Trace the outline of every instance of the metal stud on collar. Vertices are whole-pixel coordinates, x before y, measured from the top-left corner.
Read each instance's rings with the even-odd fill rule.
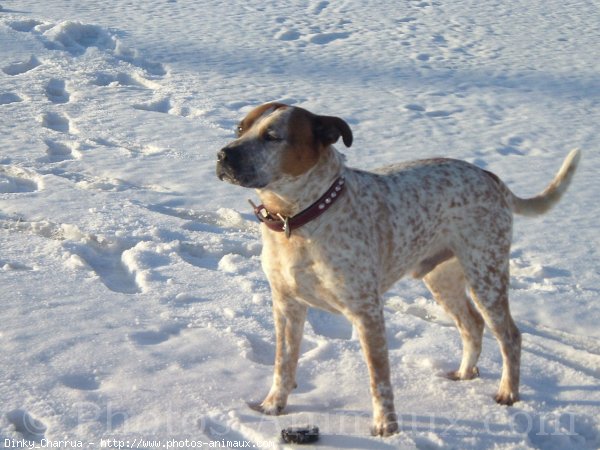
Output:
[[[340,178],[337,183],[334,189],[328,197],[324,199],[324,201],[318,205],[319,210],[323,210],[324,209],[332,203],[337,196],[340,191],[341,191],[345,181],[344,178]]]

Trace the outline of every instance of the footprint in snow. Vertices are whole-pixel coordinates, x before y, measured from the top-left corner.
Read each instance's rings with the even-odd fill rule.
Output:
[[[234,275],[246,273],[254,271],[256,262],[252,260],[252,256],[257,256],[260,252],[260,244],[253,242],[241,242],[230,240],[222,240],[220,239],[204,245],[187,242],[182,242],[179,246],[178,253],[180,258],[189,264],[202,269],[217,270]]]
[[[258,104],[258,99],[256,102],[252,101],[236,101],[230,102],[225,105],[226,108],[232,111],[239,111],[243,109],[244,108],[248,108],[254,106],[257,102]]]
[[[27,271],[34,270],[33,268],[18,262],[12,262],[0,260],[0,270],[7,272],[10,271]]]
[[[321,14],[329,5],[329,1],[323,0],[325,1],[319,1],[312,4],[307,12],[317,15]]]
[[[53,103],[66,103],[70,100],[70,95],[66,88],[65,81],[60,79],[51,79],[48,83],[45,90],[46,97]]]
[[[159,89],[161,86],[157,83],[151,80],[145,78],[135,73],[131,74],[132,75],[122,72],[115,73],[117,74],[101,73],[96,74],[96,78],[92,82],[92,84],[103,87],[108,86],[131,86],[154,90]]]
[[[425,112],[426,109],[422,106],[417,104],[407,104],[406,106],[405,104],[405,109],[412,111],[419,112]]]
[[[432,41],[437,44],[444,47],[448,45],[448,41],[447,40],[443,35],[439,34],[432,36]]]
[[[448,117],[455,113],[461,111],[455,110],[457,111],[439,110],[432,110],[434,111],[429,111],[425,113],[426,116],[434,118],[441,118]]]
[[[153,112],[165,113],[169,113],[172,108],[170,99],[167,97],[162,99],[156,100],[152,102],[144,104],[138,104],[132,105],[134,109]]]
[[[75,56],[81,55],[90,47],[95,47],[102,50],[114,50],[116,47],[116,38],[107,30],[97,25],[84,24],[76,21],[63,21],[50,28],[43,33],[45,40],[44,45],[51,50],[61,50],[66,51]]]
[[[59,162],[69,160],[78,159],[82,156],[78,149],[78,144],[75,142],[70,142],[64,143],[47,139],[45,141],[47,148],[47,157],[50,162]]]
[[[213,231],[217,232],[221,228],[238,229],[244,231],[256,231],[258,228],[254,221],[248,221],[238,212],[232,209],[226,208],[221,208],[216,211],[199,211],[163,205],[150,205],[146,207],[151,211],[161,214],[179,218],[191,222],[184,225],[183,228],[192,231]]]
[[[114,243],[109,245],[93,244],[83,244],[72,242],[66,242],[65,247],[84,261],[95,273],[109,290],[119,293],[128,294],[136,294],[142,292],[141,286],[137,283],[135,275],[127,266],[123,261],[122,257],[124,252],[134,245],[124,246]]]
[[[85,175],[78,172],[69,172],[63,167],[52,167],[44,171],[45,175],[51,175],[65,179],[74,183],[78,189],[93,190],[108,192],[119,192],[131,189],[140,189],[138,187],[119,179],[113,178],[105,178]],[[60,144],[66,147],[71,149],[75,158],[80,158],[79,144],[75,142],[72,143]],[[45,142],[48,144],[49,139]],[[68,157],[65,159],[73,159]]]
[[[186,293],[180,293],[175,296],[174,303],[177,306],[185,306],[204,302],[209,301],[209,299],[196,296],[192,294]]]
[[[72,389],[85,391],[89,391],[96,390],[100,388],[100,383],[97,378],[94,374],[86,373],[75,373],[69,374],[60,377],[60,382],[65,386]]]
[[[137,65],[145,70],[151,75],[162,76],[167,75],[167,70],[163,64],[158,62],[140,61]]]
[[[71,122],[69,118],[65,115],[61,113],[51,112],[45,112],[41,117],[41,123],[43,127],[59,132],[66,133],[75,132],[75,128],[73,127]]]
[[[413,4],[412,6],[420,8],[423,8],[433,6],[433,3],[431,2],[423,1],[419,1],[417,0],[415,3],[413,0]]]
[[[247,259],[240,255],[231,253],[233,254],[225,254],[219,261],[218,266],[219,270],[226,273],[233,274],[238,274],[244,271],[244,267]]]
[[[277,39],[283,41],[293,41],[297,40],[301,37],[301,33],[296,30],[292,29],[285,29],[281,30],[275,34],[275,39]]]
[[[519,148],[525,143],[525,139],[519,136],[514,136],[506,139],[506,144],[496,150],[500,154],[504,156],[511,155],[523,156],[527,154],[523,149]]]
[[[168,340],[171,336],[170,334],[160,331],[151,331],[143,331],[132,333],[128,336],[131,341],[138,345],[142,346],[157,345]]]
[[[28,61],[21,62],[17,62],[6,66],[2,69],[4,73],[11,76],[15,76],[23,74],[29,71],[34,69],[42,64],[33,54]]]
[[[275,358],[275,348],[274,344],[265,340],[258,335],[249,333],[244,335],[240,345],[242,349],[242,356],[247,359],[258,364],[265,365],[273,365]]]
[[[15,431],[19,432],[26,441],[40,442],[45,438],[45,434],[47,427],[43,422],[37,419],[27,411],[22,409],[17,409],[7,413],[6,417],[10,423],[14,426]]]
[[[309,42],[319,45],[325,45],[341,39],[345,39],[349,37],[351,33],[345,32],[333,32],[329,33],[321,33],[313,35],[309,38]]]
[[[0,193],[21,193],[34,192],[40,189],[34,175],[19,168],[11,166],[0,166]]]
[[[525,152],[514,147],[508,146],[503,146],[505,147],[498,148],[496,151],[501,155],[506,156],[511,155],[524,156]]]
[[[45,47],[50,50],[58,50],[65,51],[74,56],[79,56],[85,53],[89,47],[94,47],[112,54],[119,59],[130,63],[144,70],[150,75],[163,76],[167,74],[165,66],[161,63],[148,61],[138,57],[136,51],[129,50],[119,43],[119,41],[112,31],[97,25],[90,24],[86,24],[76,21],[69,21],[67,20],[54,25],[49,25],[43,33],[42,37]]]
[[[256,432],[240,424],[234,425],[230,422],[232,421],[226,417],[204,416],[197,419],[197,431],[205,435],[211,440],[221,442],[222,440],[252,443],[256,440]]]
[[[9,22],[8,26],[14,30],[20,32],[29,32],[33,30],[37,26],[43,24],[40,21],[32,19],[25,20],[20,20]]]
[[[403,107],[407,110],[416,113],[414,117],[422,118],[420,117],[439,118],[446,118],[451,116],[454,114],[459,113],[463,111],[460,107],[454,110],[427,110],[424,106],[417,104],[408,104]]]
[[[186,242],[181,242],[179,246],[179,256],[185,261],[189,264],[197,267],[204,268],[206,267],[206,263],[202,259],[207,256],[207,252],[201,244],[190,243]]]
[[[348,340],[352,338],[352,326],[347,319],[342,316],[332,314],[322,311],[314,309],[310,309],[307,316],[308,321],[316,334],[327,338]]]
[[[4,105],[14,103],[22,102],[23,100],[21,97],[16,94],[8,92],[6,93],[1,93],[0,96],[0,105]]]
[[[128,335],[129,340],[140,346],[152,346],[160,344],[170,339],[171,337],[179,335],[181,331],[187,327],[187,325],[179,324],[172,324],[163,327],[158,330],[147,330],[134,332]]]

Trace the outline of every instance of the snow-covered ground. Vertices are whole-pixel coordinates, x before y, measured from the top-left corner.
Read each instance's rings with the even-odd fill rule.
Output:
[[[315,424],[322,430],[318,448],[593,449],[600,448],[600,211],[598,207],[600,152],[600,8],[592,2],[566,0],[443,0],[369,1],[181,0],[133,1],[3,0],[0,15],[0,449],[23,441],[41,444],[78,439],[87,447],[122,444],[130,448],[152,448],[153,442],[229,440],[280,446],[279,430],[290,425]],[[272,99],[347,119],[355,134],[354,147],[345,150],[350,165],[368,169],[392,162],[437,155],[466,159],[500,175],[515,192],[524,196],[539,192],[551,178],[569,149],[579,146],[584,155],[574,183],[559,207],[540,219],[517,219],[511,262],[511,307],[523,334],[522,401],[508,409],[493,402],[502,360],[494,338],[486,333],[478,380],[458,384],[439,376],[460,362],[460,342],[457,331],[419,282],[405,279],[388,294],[386,311],[396,402],[403,432],[387,439],[368,436],[371,410],[367,374],[358,343],[345,319],[312,310],[302,350],[298,381],[285,415],[266,418],[246,405],[261,400],[270,387],[274,342],[268,285],[260,268],[258,227],[245,200],[255,193],[220,182],[214,176],[215,152],[232,138],[234,125],[252,106]]]

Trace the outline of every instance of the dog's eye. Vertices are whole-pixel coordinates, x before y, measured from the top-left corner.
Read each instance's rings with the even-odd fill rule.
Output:
[[[236,134],[240,137],[243,132],[243,127],[241,126],[237,126],[236,130]]]
[[[263,139],[266,141],[274,142],[276,141],[280,141],[282,140],[274,131],[270,130],[264,134]]]

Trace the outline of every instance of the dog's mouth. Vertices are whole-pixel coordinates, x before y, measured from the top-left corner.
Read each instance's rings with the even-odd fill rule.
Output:
[[[219,168],[217,168],[217,176],[219,179],[219,180],[235,184],[235,177],[225,172],[219,170]]]
[[[216,174],[219,180],[243,187],[259,189],[264,187],[268,184],[261,180],[254,172],[244,171],[245,172],[235,173],[229,167],[225,167],[221,164],[217,164]]]

